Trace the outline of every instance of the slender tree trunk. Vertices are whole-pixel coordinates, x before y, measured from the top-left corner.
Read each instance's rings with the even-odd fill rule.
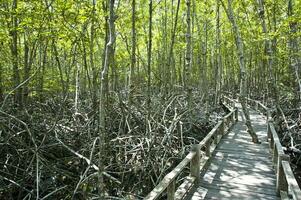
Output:
[[[46,43],[44,44],[40,43],[39,48],[39,64],[41,67],[39,73],[38,86],[37,84],[38,91],[38,95],[41,102],[43,100],[44,80],[45,69],[47,61],[47,56],[48,40],[44,42]]]
[[[295,74],[295,76],[297,84],[298,92],[296,92],[296,96],[298,97],[300,103],[301,97],[301,89],[300,70],[300,59],[298,55],[299,51],[298,50],[299,46],[296,34],[298,30],[297,28],[298,22],[296,21],[292,21],[294,22],[290,22],[289,26],[290,30],[289,48],[290,54],[289,52],[290,65]],[[289,0],[288,3],[288,16],[291,17],[294,15],[294,9],[293,11],[294,5],[294,0]]]
[[[153,11],[152,0],[149,0],[149,24],[148,41],[148,54],[147,75],[148,79],[147,84],[148,91],[147,92],[147,108],[148,112],[147,117],[148,122],[147,123],[147,131],[149,134],[149,129],[148,124],[150,120],[151,108],[151,73],[152,55],[151,57],[152,51],[152,19]]]
[[[191,61],[192,55],[191,57],[192,52],[191,47],[191,2],[190,0],[186,0],[186,10],[187,8],[186,15],[186,24],[187,28],[186,33],[186,44],[185,61],[184,78],[184,88],[187,89],[190,87],[190,79],[191,65]]]
[[[113,47],[116,39],[115,30],[115,24],[114,1],[116,0],[110,0],[109,5],[109,40],[106,46],[105,56],[103,68],[101,74],[99,98],[99,188],[100,186],[99,191],[100,199],[104,199],[104,182],[103,178],[104,166],[104,157],[106,156],[104,152],[105,151],[106,137],[105,111],[105,102],[108,91],[107,92],[107,87],[104,87],[107,85],[106,81],[108,81],[107,76],[109,69],[109,67],[111,64],[113,56]]]
[[[273,95],[274,95],[274,99],[276,104],[277,109],[279,110],[278,89],[277,90],[276,80],[274,76],[273,69],[273,60],[272,45],[272,41],[267,37],[269,36],[265,19],[265,13],[264,4],[263,0],[258,0],[259,10],[259,16],[261,20],[261,22],[262,30],[265,36],[265,57],[263,63],[265,66],[266,64],[269,66],[264,68],[268,68],[269,74],[269,78],[270,80],[268,81]]]
[[[74,110],[75,108],[75,115],[78,114],[79,110],[79,99],[80,83],[80,67],[79,63],[76,63],[76,80],[75,95]]]
[[[61,84],[63,95],[63,99],[66,95],[66,84],[64,78],[61,64],[58,53],[57,47],[55,41],[53,41],[53,47],[54,53],[58,68],[60,77]]]
[[[92,102],[93,108],[97,108],[97,88],[97,70],[94,64],[94,44],[95,30],[96,6],[96,0],[93,0],[92,3],[92,18],[90,36],[90,47],[89,45],[90,51],[90,55],[89,53],[90,61],[90,65],[92,72],[92,89],[93,87],[92,96]],[[85,47],[84,48],[85,50]],[[87,73],[88,75],[88,72]]]
[[[259,143],[258,137],[257,136],[252,126],[248,109],[246,103],[246,93],[247,89],[246,82],[246,76],[245,61],[242,41],[239,28],[234,17],[234,15],[232,7],[232,0],[228,0],[228,8],[226,8],[226,7],[222,0],[221,1],[222,5],[232,26],[235,38],[236,45],[237,49],[237,57],[239,58],[240,74],[241,75],[240,82],[240,100],[242,107],[246,120],[245,125],[246,123],[248,133],[250,134],[254,143]]]
[[[171,41],[168,57],[167,67],[168,65],[170,70],[171,69],[173,53],[175,40],[177,25],[178,21],[178,17],[180,4],[180,0],[178,0],[177,3],[176,14],[174,24],[172,31],[171,37]],[[173,79],[175,79],[178,77],[174,76],[171,80],[170,84],[174,85]],[[172,71],[176,72],[176,69],[174,69],[174,65]],[[170,86],[169,88],[171,88]]]
[[[3,100],[4,91],[3,86],[3,73],[2,75],[3,71],[2,64],[0,61],[0,102],[4,101]]]
[[[131,103],[132,99],[132,90],[134,77],[135,73],[136,63],[136,0],[132,0],[132,40],[131,57],[131,61],[130,72],[128,92],[129,94],[129,100]]]
[[[221,46],[220,37],[220,4],[219,0],[217,0],[216,4],[216,70],[215,74],[216,72],[215,95],[215,103],[216,105],[219,101],[219,97],[221,88],[222,78],[221,60],[221,55],[220,44]]]
[[[28,45],[28,41],[24,35],[24,72],[23,83],[24,81],[22,96],[22,102],[25,106],[27,104],[27,100],[29,93],[29,89],[28,87],[29,83],[28,79],[30,78],[30,73],[32,66],[36,53],[36,42],[33,43],[31,49]]]
[[[187,8],[186,19],[187,26],[186,35],[186,43],[185,62],[185,66],[183,76],[184,74],[184,88],[187,92],[187,96],[188,108],[189,110],[191,107],[191,94],[192,96],[191,78],[190,74],[192,71],[192,47],[191,40],[192,36],[191,23],[191,0],[186,0],[186,10]]]
[[[16,14],[17,10],[17,5],[18,1],[17,0],[13,0],[12,9],[12,10],[14,14],[12,16],[13,30],[11,32],[12,39],[11,46],[12,61],[13,69],[13,80],[14,88],[16,88],[19,86],[20,82],[20,78],[18,62],[18,30],[17,32],[18,26],[18,22]],[[21,88],[19,88],[15,90],[14,95],[14,102],[18,104],[22,104],[21,96],[22,92]]]
[[[203,27],[204,34],[204,38],[202,42],[202,55],[203,59],[202,68],[202,77],[199,77],[204,81],[200,82],[202,83],[201,89],[202,88],[203,93],[206,94],[207,92],[207,50],[208,36],[208,32],[207,28],[208,24],[208,20],[206,18]]]

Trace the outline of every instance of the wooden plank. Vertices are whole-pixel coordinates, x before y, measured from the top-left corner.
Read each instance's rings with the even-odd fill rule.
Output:
[[[244,153],[244,152],[255,153],[267,156],[267,158],[270,154],[269,155],[269,150],[267,149],[258,149],[246,148],[242,147],[234,149],[235,145],[229,146],[231,145],[221,145],[217,147],[217,151],[234,151]]]
[[[209,185],[205,182],[201,182],[200,186],[206,187],[208,189],[218,190],[230,192],[241,193],[246,193],[261,194],[265,195],[276,196],[276,192],[275,188],[268,188],[257,186],[247,185],[240,183],[231,183],[225,182],[222,184],[215,182]]]
[[[218,130],[222,123],[222,121],[219,121],[214,127],[207,135],[199,144],[200,148],[203,148],[208,142],[209,141],[213,138],[217,130]]]
[[[175,192],[176,180],[174,180],[168,185],[167,190],[167,200],[174,200],[175,196]]]
[[[300,200],[301,198],[301,191],[296,180],[290,165],[288,161],[282,161],[282,164],[283,168],[286,178],[288,184],[289,194],[291,194],[293,197],[293,199]]]
[[[236,191],[228,191],[209,189],[205,197],[205,199],[218,200],[259,200],[275,200],[279,199],[278,197],[264,194],[249,192],[242,191],[244,192]]]
[[[244,164],[244,162],[243,161],[239,162],[231,161],[224,162],[212,161],[211,164],[213,166],[217,166],[221,169],[223,169],[223,171],[222,173],[239,175],[240,174],[244,173],[244,174],[248,173],[250,175],[259,176],[263,176],[272,178],[276,179],[276,177],[272,167],[272,165],[268,165],[265,163],[258,163],[257,165],[253,165],[255,164],[250,162]],[[208,172],[210,172],[210,168],[209,166]]]
[[[280,142],[280,140],[273,124],[274,123],[269,122],[270,129],[271,133],[272,138],[273,136],[274,142],[275,144],[277,149],[278,155],[284,154],[284,152],[282,146]]]
[[[208,191],[208,189],[204,187],[198,186],[187,196],[188,197],[184,199],[187,200],[185,199],[190,200],[201,200],[205,199],[205,197]]]
[[[176,168],[175,168],[163,178],[161,182],[143,199],[148,200],[153,200],[159,197],[165,190],[171,182],[175,180],[175,179],[183,170],[190,162],[192,159],[196,154],[195,152],[190,152],[177,166]]]
[[[215,156],[217,158],[223,156],[221,157],[228,156],[230,158],[237,158],[248,159],[256,161],[266,161],[271,163],[271,162],[267,156],[268,155],[257,154],[259,153],[245,152],[241,153],[234,150],[230,151],[222,151],[218,150],[214,152],[213,156]]]
[[[264,187],[261,185],[257,185],[245,183],[228,182],[226,181],[214,180],[209,184],[212,185],[225,187],[232,188],[240,188],[243,190],[257,191],[258,187],[259,188],[266,191],[267,195],[269,193],[273,194],[273,196],[276,196],[276,189],[274,185],[265,185]],[[209,185],[208,181],[203,180],[203,181],[200,182],[200,185],[202,185],[205,187]]]
[[[268,147],[269,147],[267,143],[263,144],[253,144],[248,142],[250,141],[245,141],[245,142],[238,140],[240,139],[234,140],[236,139],[232,139],[224,138],[226,139],[222,139],[220,147],[229,147],[234,149],[241,148],[245,148],[253,150],[255,149],[258,150],[266,150],[268,153]]]
[[[281,200],[288,200],[291,198],[288,197],[288,193],[286,191],[282,191],[281,189],[280,194]]]
[[[180,200],[184,198],[188,194],[190,189],[192,188],[196,178],[194,177],[188,176],[188,178],[187,176],[181,185],[180,185],[175,193],[175,200]]]

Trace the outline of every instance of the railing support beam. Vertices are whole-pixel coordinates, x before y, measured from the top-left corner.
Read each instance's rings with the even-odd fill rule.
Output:
[[[289,156],[284,154],[282,154],[278,156],[277,168],[276,187],[277,195],[280,196],[280,192],[281,190],[286,191],[288,190],[288,187],[285,175],[282,164],[282,161],[289,161]]]
[[[174,200],[175,198],[175,184],[176,186],[175,182],[177,181],[173,180],[169,185],[167,188],[167,200]]]
[[[192,150],[194,152],[196,152],[196,154],[192,159],[190,163],[190,172],[191,176],[195,177],[195,182],[198,183],[199,183],[200,179],[200,150],[199,145],[195,144],[197,145],[193,145]]]

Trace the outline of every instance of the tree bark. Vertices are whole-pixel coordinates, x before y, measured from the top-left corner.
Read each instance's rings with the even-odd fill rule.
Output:
[[[110,0],[109,3],[109,40],[106,46],[104,62],[103,69],[101,73],[99,99],[99,122],[98,126],[99,130],[99,191],[100,199],[104,199],[104,193],[105,195],[104,188],[104,182],[103,178],[104,166],[104,157],[106,156],[104,152],[105,151],[106,137],[106,129],[105,118],[106,114],[105,109],[105,102],[107,94],[108,93],[106,85],[107,85],[107,76],[109,69],[109,67],[112,61],[113,55],[113,46],[115,42],[116,38],[115,31],[115,21],[114,4],[115,0]]]
[[[180,5],[180,0],[178,0],[177,3],[176,13],[174,25],[172,30],[171,41],[168,57],[168,60],[167,65],[169,68],[170,69],[175,72],[176,70],[177,69],[171,68],[171,63],[172,65],[171,61],[172,61],[174,45],[175,41],[176,32],[178,20],[179,9]],[[175,75],[171,80],[170,84],[174,84],[173,80],[177,78]],[[170,86],[169,88],[171,88]]]
[[[95,28],[96,9],[96,0],[93,0],[92,3],[92,19],[91,24],[90,39],[90,43],[89,47],[90,51],[89,55],[90,59],[90,67],[92,71],[92,96],[92,102],[93,108],[97,108],[97,88],[98,90],[97,83],[97,70],[94,64],[94,46]]]
[[[239,28],[234,17],[234,15],[232,7],[232,0],[228,0],[228,8],[227,8],[222,0],[221,1],[222,5],[232,26],[232,27],[234,34],[237,50],[237,55],[239,60],[240,72],[241,77],[240,80],[240,102],[242,106],[243,112],[244,114],[246,119],[245,123],[247,127],[247,130],[251,137],[252,137],[252,141],[255,143],[259,143],[258,137],[257,136],[252,126],[248,109],[247,110],[246,99],[246,93],[247,89],[246,82],[246,78],[245,61],[244,56],[243,43],[241,37]]]
[[[152,55],[151,57],[152,51],[152,15],[153,11],[152,0],[149,0],[149,24],[148,41],[148,52],[147,59],[148,57],[147,66],[147,78],[148,76],[147,85],[148,90],[147,93],[147,118],[148,122],[146,123],[147,125],[147,131],[149,134],[149,130],[148,123],[150,119],[151,105],[151,71]]]
[[[217,0],[216,5],[216,47],[215,51],[216,55],[216,61],[215,66],[216,64],[215,79],[215,103],[216,105],[219,101],[220,92],[221,88],[222,80],[222,69],[221,64],[222,60],[221,56],[221,52],[220,45],[221,47],[220,30],[220,4],[219,0]]]
[[[128,88],[128,94],[129,102],[133,101],[132,100],[132,91],[134,75],[135,75],[134,71],[136,67],[136,0],[132,0],[132,42],[131,55],[131,59],[130,74]]]
[[[291,69],[294,71],[297,84],[297,86],[299,90],[300,91],[296,92],[296,96],[298,97],[300,103],[301,97],[301,83],[299,71],[300,71],[300,59],[298,55],[299,52],[298,51],[299,46],[296,34],[298,29],[297,28],[297,21],[292,21],[294,22],[290,22],[289,26],[290,30],[289,47],[289,51],[290,51],[289,55]],[[294,9],[293,11],[294,4],[294,0],[289,0],[288,3],[288,16],[290,17],[294,15]]]
[[[12,9],[13,14],[12,15],[13,30],[11,32],[12,39],[11,44],[12,63],[13,67],[13,82],[14,88],[17,88],[19,86],[20,82],[20,78],[18,62],[18,30],[17,32],[18,26],[18,20],[16,15],[17,9],[18,0],[13,0]],[[18,104],[21,104],[22,98],[22,92],[21,88],[19,88],[15,90],[14,95],[14,102]]]
[[[269,78],[270,80],[268,81],[272,92],[272,94],[274,97],[275,102],[277,109],[278,110],[279,110],[278,89],[277,90],[276,80],[274,76],[273,69],[273,59],[272,42],[269,38],[268,40],[268,32],[266,23],[265,18],[265,13],[264,4],[263,0],[258,0],[259,10],[259,12],[258,12],[261,22],[262,30],[265,36],[265,57],[264,65],[268,64]]]
[[[186,33],[186,45],[185,60],[185,64],[184,75],[184,88],[187,89],[190,87],[190,81],[191,63],[192,54],[191,45],[191,2],[190,0],[186,0],[186,10],[187,8],[186,15],[186,24],[187,28]]]

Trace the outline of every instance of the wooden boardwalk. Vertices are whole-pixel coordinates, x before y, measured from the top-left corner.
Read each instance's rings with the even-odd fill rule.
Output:
[[[239,120],[228,134],[224,136],[213,153],[207,170],[201,173],[201,180],[199,185],[194,187],[187,199],[197,200],[200,199],[238,199],[236,200],[247,199],[253,200],[256,199],[262,199],[266,200],[279,199],[276,194],[276,177],[267,140],[267,130],[266,117],[253,110],[250,110],[250,115],[252,122],[252,124],[262,144],[255,144],[251,142],[251,138],[246,131],[246,126],[243,124],[245,119],[242,112],[240,104],[235,105],[239,108]]]

